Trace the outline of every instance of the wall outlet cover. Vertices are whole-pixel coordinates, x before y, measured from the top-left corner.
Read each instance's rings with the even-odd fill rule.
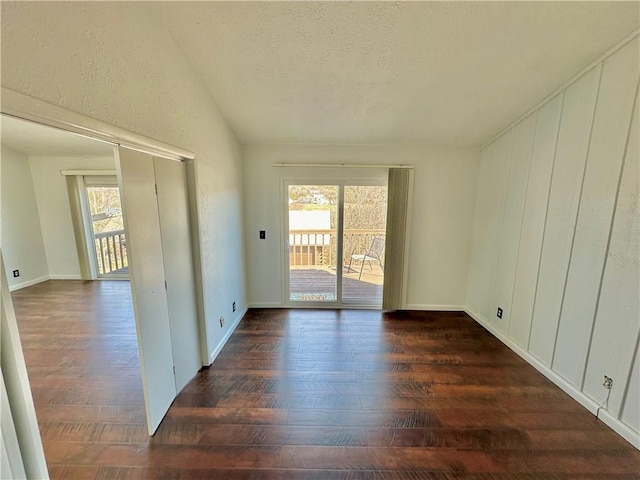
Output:
[[[498,307],[497,312],[497,316],[498,318],[502,318],[503,316],[503,309],[500,307]]]

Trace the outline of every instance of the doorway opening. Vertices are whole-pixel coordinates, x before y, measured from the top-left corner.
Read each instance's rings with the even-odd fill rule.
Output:
[[[285,217],[287,224],[287,276],[286,287],[287,303],[293,306],[356,306],[381,307],[384,278],[384,251],[386,232],[387,198],[387,185],[370,181],[347,183],[286,183],[287,211]]]
[[[37,403],[38,407],[53,398],[51,409],[53,418],[60,398],[100,397],[99,405],[138,407],[143,399],[141,422],[146,435],[154,433],[172,400],[202,365],[191,235],[192,228],[187,187],[187,166],[172,155],[161,157],[119,147],[115,152],[113,145],[30,121],[2,115],[2,160],[3,255],[8,272],[15,271],[8,285],[17,297],[29,298],[24,307],[20,306],[19,327],[40,332],[43,327],[27,319],[34,311],[32,299],[49,296],[60,304],[43,308],[53,315],[46,324],[46,335],[63,346],[71,341],[64,335],[77,335],[80,328],[67,328],[73,318],[91,315],[94,322],[84,322],[87,344],[79,349],[92,354],[86,359],[99,367],[93,373],[97,376],[119,375],[121,366],[131,367],[133,375],[127,388],[112,383],[113,397],[103,397],[105,382],[81,382],[91,391],[87,393],[63,383],[42,390],[45,400]],[[28,370],[41,367],[33,362],[39,348],[37,340],[23,345]],[[43,371],[42,381],[47,383],[58,365],[47,353],[47,365],[55,369]],[[131,270],[131,282],[87,282],[98,278],[128,279]],[[71,362],[68,352],[59,348],[59,366]],[[142,361],[149,352],[159,354],[164,362]],[[35,398],[41,394],[37,386],[29,385]],[[172,342],[182,347],[178,356]],[[151,254],[150,239],[156,248]],[[78,377],[72,372],[69,382]],[[113,315],[120,323],[110,321]],[[146,283],[154,282],[150,289]]]

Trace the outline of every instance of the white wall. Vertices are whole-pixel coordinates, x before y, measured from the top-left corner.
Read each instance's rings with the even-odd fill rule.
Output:
[[[49,478],[32,396],[10,292],[1,248],[0,249],[0,375],[1,379],[0,438],[0,477],[9,479],[18,478],[39,478],[45,480]],[[19,157],[3,148],[0,157],[0,186],[5,180],[5,162],[12,162]],[[0,248],[2,239],[6,239],[5,220],[6,210],[4,202],[4,195],[0,194]]]
[[[407,302],[409,308],[461,308],[464,304],[477,171],[478,150],[474,148],[446,148],[415,146],[369,146],[258,145],[244,147],[245,209],[245,221],[248,270],[248,285],[250,304],[257,306],[282,306],[282,277],[283,273],[281,231],[280,177],[291,177],[293,169],[272,167],[272,163],[349,163],[372,164],[406,164],[415,166],[414,201],[411,223],[411,241]],[[294,169],[307,176],[328,176],[328,168],[312,169]],[[358,169],[338,169],[336,173],[342,176],[367,175]],[[258,230],[267,230],[267,240],[258,240]],[[376,169],[380,173],[385,174],[385,169]]]
[[[43,281],[48,278],[48,268],[45,250],[29,163],[27,156],[2,144],[2,184],[0,190],[2,198],[2,208],[3,254],[9,286],[12,290]],[[17,268],[20,272],[20,277],[14,279],[11,272]]]
[[[638,166],[638,106],[634,107],[638,89],[639,41],[636,37],[482,150],[479,175],[467,304],[471,314],[591,410],[607,396],[601,382],[605,374],[613,378],[614,384],[604,420],[639,446],[638,361],[636,352],[640,327],[639,297]],[[503,319],[496,318],[497,307],[504,308]]]
[[[6,3],[2,2],[2,86],[144,135],[190,150],[196,154],[197,191],[208,350],[213,354],[220,347],[224,336],[242,315],[246,306],[245,289],[242,213],[242,188],[239,144],[204,86],[171,38],[143,3],[90,2],[86,3]],[[218,320],[222,314],[227,320],[224,329],[219,327]],[[237,301],[238,310],[232,314],[232,304]]]
[[[115,170],[115,161],[113,157],[57,157],[33,156],[29,159],[37,203],[48,267],[48,274],[50,279],[80,279],[81,275],[71,215],[66,179],[60,172],[64,170]]]

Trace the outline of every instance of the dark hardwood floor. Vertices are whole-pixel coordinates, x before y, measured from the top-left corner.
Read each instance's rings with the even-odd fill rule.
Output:
[[[129,287],[126,282],[52,281],[14,292],[14,300],[50,473],[53,479],[229,479],[511,480],[620,479],[640,478],[640,453],[533,369],[463,313],[418,312],[386,314],[376,311],[250,310],[212,366],[201,372],[179,395],[153,439],[147,436]]]

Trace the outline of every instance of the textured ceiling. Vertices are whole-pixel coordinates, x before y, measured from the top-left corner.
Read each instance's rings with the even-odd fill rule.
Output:
[[[11,117],[4,115],[0,116],[1,135],[1,143],[29,156],[60,156],[64,155],[77,156],[108,156],[113,155],[113,145],[80,136],[69,132]]]
[[[526,111],[639,26],[639,2],[337,2],[158,2],[151,6],[177,42],[243,143],[366,143],[433,142],[441,144],[479,145]]]

